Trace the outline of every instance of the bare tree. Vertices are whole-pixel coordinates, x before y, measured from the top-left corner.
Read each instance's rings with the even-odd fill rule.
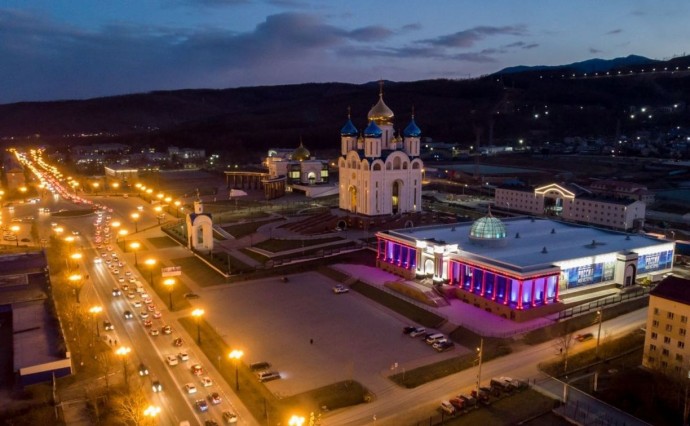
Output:
[[[146,424],[146,417],[144,413],[149,403],[143,390],[140,386],[131,391],[120,395],[115,398],[113,406],[116,416],[123,425],[131,425],[140,426]]]
[[[574,332],[570,331],[567,327],[565,333],[559,336],[556,340],[557,344],[559,347],[559,352],[562,360],[563,366],[563,373],[566,374],[567,373],[568,363],[569,350],[573,344],[574,338]]]

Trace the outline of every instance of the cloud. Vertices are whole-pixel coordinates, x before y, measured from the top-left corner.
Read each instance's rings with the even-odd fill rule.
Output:
[[[209,7],[213,8],[226,7],[234,7],[234,6],[250,4],[254,1],[251,0],[164,0],[164,4],[176,7],[180,6],[189,7]]]
[[[528,34],[525,26],[521,25],[511,26],[496,27],[488,26],[480,26],[451,34],[438,37],[431,39],[421,40],[420,42],[438,46],[467,48],[472,46],[479,41],[491,36],[502,35],[511,35],[518,36]]]
[[[616,29],[609,31],[604,34],[608,35],[613,35],[622,33],[623,31],[623,30],[619,28],[617,29]]]
[[[588,50],[590,54],[597,54],[602,52],[602,50],[590,47]]]
[[[409,24],[403,25],[401,29],[404,31],[416,31],[421,29],[422,27],[420,23],[413,23]]]
[[[359,41],[380,41],[384,39],[389,38],[394,32],[384,27],[376,26],[370,26],[357,29],[349,32],[349,36],[353,39]]]

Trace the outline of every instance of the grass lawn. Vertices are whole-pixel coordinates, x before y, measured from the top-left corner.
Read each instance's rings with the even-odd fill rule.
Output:
[[[555,407],[556,401],[536,391],[529,389],[506,397],[494,402],[486,407],[482,407],[444,422],[444,425],[458,426],[463,425],[489,425],[494,426],[523,424],[528,425],[571,425],[566,420],[551,414],[551,410]],[[535,417],[545,414],[546,423],[538,423]],[[534,418],[533,422],[522,422]]]
[[[282,251],[298,249],[304,247],[308,247],[316,245],[325,244],[342,240],[340,237],[327,237],[329,238],[311,239],[271,239],[255,244],[255,247],[274,253],[277,253]]]
[[[223,226],[222,229],[232,235],[237,239],[247,236],[256,232],[258,228],[262,226],[270,223],[285,220],[282,218],[273,218],[275,219],[257,221],[241,223],[236,224],[227,226]]]
[[[183,272],[197,284],[203,287],[207,286],[216,285],[224,282],[223,277],[195,256],[194,256],[171,259],[172,263],[176,266],[181,266]]]
[[[163,237],[159,237],[149,238],[146,240],[153,245],[156,249],[160,249],[174,247],[178,246],[178,244],[167,236]]]
[[[289,397],[278,399],[261,383],[257,379],[255,375],[241,360],[238,364],[239,392],[235,392],[255,418],[261,423],[268,418],[272,424],[282,423],[286,425],[290,415],[299,414],[308,418],[309,412],[319,410],[321,406],[325,405],[332,409],[340,408],[364,402],[364,398],[367,393],[366,389],[355,381],[340,382]],[[220,360],[217,366],[225,381],[235,389],[235,364],[228,360],[228,355],[232,348],[232,342],[225,342],[203,318],[198,324],[202,343],[199,346],[209,360]],[[190,335],[197,336],[197,321],[192,317],[183,317],[178,320]]]

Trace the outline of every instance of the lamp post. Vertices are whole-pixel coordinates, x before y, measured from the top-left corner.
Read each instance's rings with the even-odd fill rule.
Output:
[[[243,351],[239,350],[232,350],[229,354],[229,358],[234,360],[235,366],[236,391],[239,391],[239,385],[238,366],[240,358],[243,356]]]
[[[478,366],[477,381],[476,392],[477,390],[477,395],[479,395],[481,379],[482,358],[483,356],[483,338],[481,338],[480,342],[480,346],[477,350],[478,354]]]
[[[175,279],[173,278],[168,278],[163,281],[163,284],[168,288],[169,298],[169,308],[171,312],[173,309],[172,295],[173,287],[175,284]]]
[[[176,218],[179,218],[179,210],[181,205],[181,201],[177,200],[174,202],[176,214]]]
[[[71,254],[70,257],[72,259],[75,261],[75,265],[78,265],[79,260],[82,258],[82,254],[78,252]],[[71,270],[71,266],[69,269]]]
[[[305,420],[305,418],[301,416],[293,415],[289,420],[288,425],[291,426],[301,426],[304,424]]]
[[[72,284],[74,286],[74,290],[76,297],[76,302],[80,304],[79,295],[79,291],[77,291],[77,287],[79,282],[82,280],[82,276],[79,274],[73,274],[68,277],[68,279]]]
[[[110,226],[113,230],[113,232],[116,236],[116,245],[118,242],[118,237],[117,233],[119,232],[119,227],[120,229],[121,223],[118,221],[113,221]]]
[[[600,335],[601,331],[602,321],[602,311],[598,309],[597,313],[598,319],[598,329],[596,346],[595,353],[595,357],[598,358],[599,354]]]
[[[157,206],[153,208],[156,213],[156,217],[158,221],[158,225],[160,225],[161,221],[161,220],[160,216],[162,211],[162,207],[161,206]]]
[[[198,344],[201,344],[200,329],[200,318],[204,315],[205,311],[202,309],[198,308],[192,311],[192,316],[194,316],[196,320],[197,326],[197,340]]]
[[[95,195],[98,191],[99,186],[100,186],[98,182],[94,182],[93,184],[92,182],[92,185],[94,189],[94,193]]]
[[[130,247],[134,253],[135,259],[135,266],[138,266],[137,251],[140,247],[140,243],[135,241],[130,244]]]
[[[127,387],[129,387],[128,383],[127,364],[127,356],[131,351],[131,347],[121,346],[116,350],[116,354],[122,358],[123,362],[123,371],[125,383]]]
[[[101,313],[104,309],[100,306],[94,306],[89,309],[89,311],[93,316],[95,323],[96,333],[99,338],[100,336],[100,328],[98,324],[97,315]]]
[[[135,225],[135,233],[138,232],[138,220],[140,217],[140,216],[137,212],[131,214],[131,217]]]
[[[151,418],[151,422],[154,423],[155,421],[156,416],[161,412],[161,408],[157,406],[151,405],[149,405],[144,411],[144,416]]]
[[[18,247],[19,238],[18,237],[18,232],[20,229],[21,228],[17,225],[14,225],[10,228],[15,238],[16,246]]]
[[[120,229],[118,232],[118,236],[123,238],[123,244],[124,252],[127,252],[127,248],[126,237],[128,235],[128,231],[125,229]],[[116,243],[117,245],[117,240]]]
[[[156,260],[152,258],[148,258],[150,259],[147,259],[143,262],[149,267],[150,277],[150,281],[149,281],[152,287],[154,285],[153,278],[153,274],[152,276],[154,266],[156,265]]]

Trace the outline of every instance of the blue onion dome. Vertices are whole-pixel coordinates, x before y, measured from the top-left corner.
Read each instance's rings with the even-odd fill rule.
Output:
[[[381,137],[382,135],[382,131],[378,125],[376,124],[374,120],[371,120],[369,124],[365,130],[364,131],[364,136],[367,137]]]
[[[308,149],[303,145],[302,141],[300,141],[300,145],[293,151],[291,155],[291,159],[295,161],[301,161],[308,160],[312,157]]]
[[[410,122],[404,130],[404,133],[403,133],[405,137],[420,137],[421,135],[421,131],[417,125],[416,124],[414,119],[414,115],[413,114]]]
[[[501,246],[506,244],[506,228],[504,223],[500,219],[493,217],[489,211],[489,215],[476,220],[473,224],[470,230],[470,240],[481,245],[496,246]]]
[[[357,136],[359,132],[352,122],[348,113],[348,117],[347,121],[341,130],[341,136]]]

